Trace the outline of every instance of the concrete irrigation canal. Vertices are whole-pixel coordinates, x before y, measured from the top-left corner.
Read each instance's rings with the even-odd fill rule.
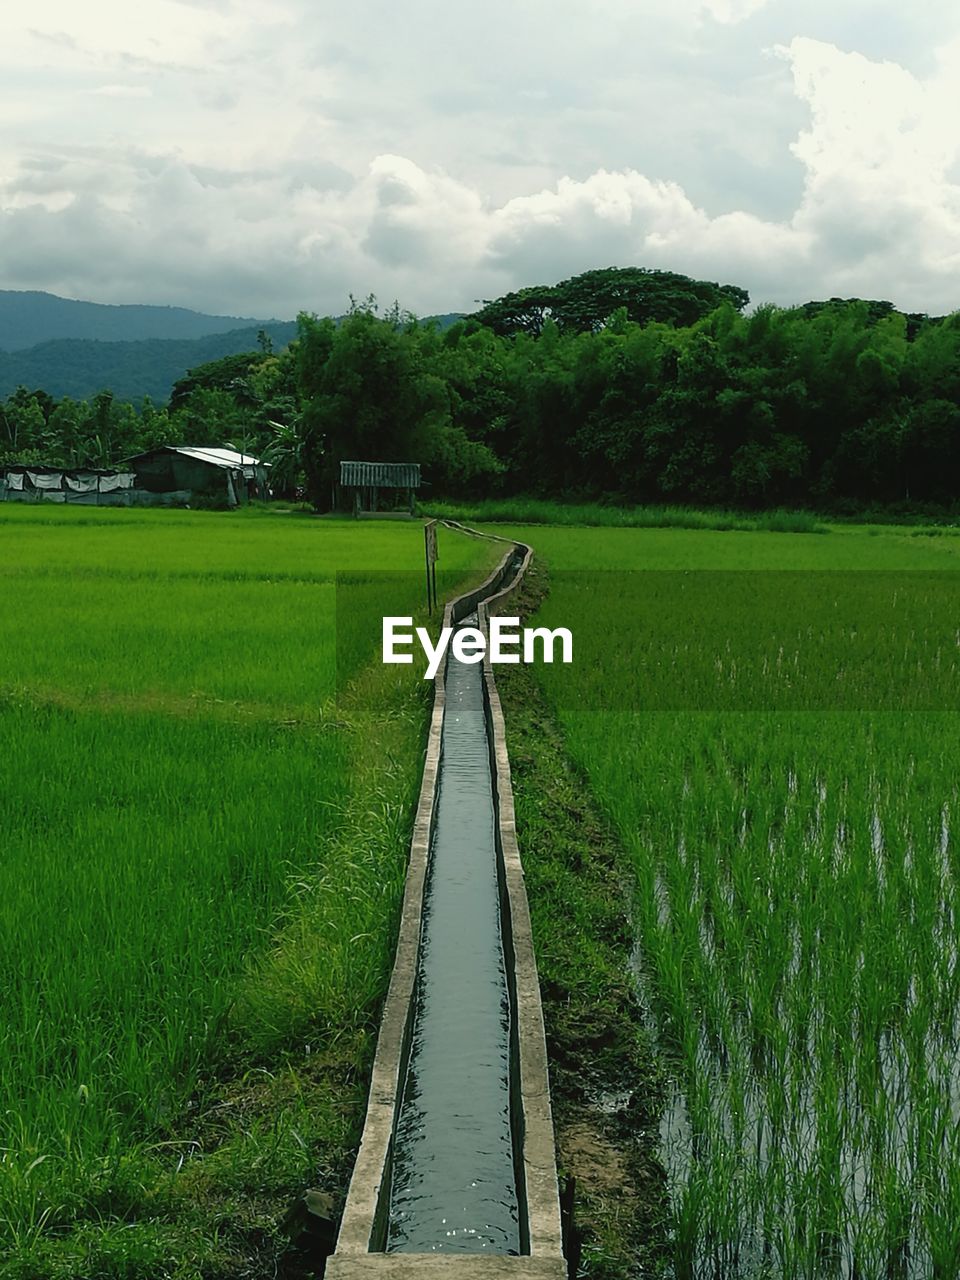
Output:
[[[446,674],[446,704],[430,864],[423,915],[412,1040],[396,1127],[387,1241],[387,1250],[520,1253],[520,1231],[510,1103],[510,1031],[512,1022],[502,943],[492,782],[483,698],[483,679],[480,667],[450,660]],[[465,621],[476,626],[475,614]]]
[[[433,715],[410,857],[395,965],[383,1013],[363,1135],[337,1241],[325,1273],[335,1280],[357,1280],[376,1275],[403,1278],[441,1274],[471,1280],[508,1276],[561,1280],[565,1275],[543,1024],[528,909],[515,833],[512,792],[502,713],[490,663],[462,664],[451,653],[436,680]],[[475,625],[486,632],[490,610],[501,612],[529,565],[530,548],[511,542],[499,566],[482,586],[445,606],[444,626]]]

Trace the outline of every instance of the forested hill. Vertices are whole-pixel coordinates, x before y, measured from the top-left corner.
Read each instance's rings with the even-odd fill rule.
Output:
[[[148,395],[156,403],[166,402],[174,385],[189,369],[223,357],[257,349],[260,328],[264,330],[278,351],[296,337],[296,322],[270,322],[261,326],[240,328],[191,339],[157,339],[133,341],[65,340],[47,341],[23,351],[0,352],[0,399],[9,395],[18,387],[41,388],[57,399],[68,396],[76,400],[89,399],[106,387],[119,399],[139,403]],[[164,310],[149,308],[123,308],[132,311]]]
[[[265,321],[254,318],[208,315],[178,307],[145,305],[110,305],[66,299],[45,292],[0,290],[0,351],[21,351],[56,339],[82,339],[104,341],[135,341],[151,339],[186,340],[243,329],[264,327]]]
[[[889,504],[960,509],[960,311],[940,319],[898,312],[889,301],[832,298],[790,308],[762,304],[748,315],[746,290],[665,271],[632,267],[597,269],[555,284],[531,286],[483,304],[481,310],[452,324],[420,322],[394,305],[381,315],[372,297],[339,318],[301,315],[296,324],[268,326],[270,340],[253,328],[187,342],[61,342],[0,356],[0,461],[104,466],[156,444],[239,439],[270,455],[285,493],[306,485],[318,504],[326,502],[341,458],[418,459],[427,470],[432,496],[532,496],[737,507],[807,506],[842,512]]]

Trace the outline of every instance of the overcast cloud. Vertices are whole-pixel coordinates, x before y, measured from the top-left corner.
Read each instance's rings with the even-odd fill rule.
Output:
[[[41,289],[97,301],[170,303],[230,314],[289,317],[301,309],[340,313],[352,291],[423,312],[472,309],[476,299],[610,264],[664,267],[747,287],[754,302],[792,303],[835,294],[889,298],[902,308],[939,313],[960,308],[960,19],[938,0],[809,0],[590,0],[492,0],[470,7],[437,0],[361,0],[334,6],[279,0],[35,0],[0,10],[0,287]]]

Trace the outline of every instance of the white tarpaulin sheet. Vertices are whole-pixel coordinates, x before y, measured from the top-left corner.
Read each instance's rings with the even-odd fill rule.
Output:
[[[22,491],[24,488],[24,473],[8,473],[6,476],[6,482],[7,488],[11,490]]]
[[[98,477],[95,475],[85,475],[73,476],[67,475],[64,477],[67,488],[71,491],[78,493],[89,493],[96,492],[98,487]]]
[[[27,471],[27,475],[33,487],[39,490],[60,490],[62,487],[62,480],[63,478],[61,473],[40,473]]]
[[[113,492],[119,490],[133,489],[135,477],[134,473],[119,473],[113,475],[100,477],[100,481],[99,492],[104,493]]]

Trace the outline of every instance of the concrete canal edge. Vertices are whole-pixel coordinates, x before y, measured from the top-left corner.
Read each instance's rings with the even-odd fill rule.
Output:
[[[410,850],[395,963],[382,1015],[364,1127],[333,1256],[328,1259],[325,1274],[333,1280],[358,1280],[379,1275],[389,1280],[450,1275],[451,1280],[495,1280],[499,1277],[536,1280],[564,1280],[567,1270],[563,1255],[561,1221],[543,1017],[528,906],[517,839],[504,721],[491,664],[484,658],[485,702],[490,744],[501,891],[502,927],[515,1028],[514,1099],[518,1193],[524,1210],[526,1251],[522,1256],[449,1253],[385,1253],[393,1134],[412,1028],[424,895],[437,790],[445,700],[444,672],[438,672],[421,788]],[[487,630],[490,609],[500,612],[521,581],[533,555],[530,547],[498,537],[509,547],[487,581],[444,606],[443,626],[452,626],[476,610],[481,630]],[[474,536],[488,536],[451,523],[450,527]]]
[[[504,1255],[369,1253],[363,1256],[342,1256],[339,1250],[328,1259],[326,1274],[340,1280],[367,1280],[372,1277],[382,1280],[447,1280],[558,1280],[567,1274],[565,1261],[546,1257]]]

